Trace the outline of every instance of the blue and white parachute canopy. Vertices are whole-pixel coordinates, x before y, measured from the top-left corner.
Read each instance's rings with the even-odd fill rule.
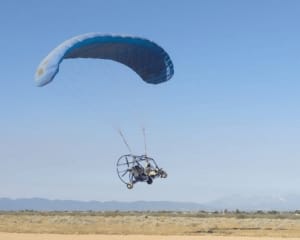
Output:
[[[121,63],[129,67],[137,73],[146,83],[157,84],[167,81],[173,76],[174,72],[173,64],[168,54],[159,46],[155,43],[146,39],[135,37],[127,36],[105,35],[97,33],[89,33],[74,37],[62,43],[49,53],[39,65],[35,74],[35,79],[37,86],[43,86],[52,81],[59,70],[59,65],[64,59],[77,58],[85,58],[108,59]]]

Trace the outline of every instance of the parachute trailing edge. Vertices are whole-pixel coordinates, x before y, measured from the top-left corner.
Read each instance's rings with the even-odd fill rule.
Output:
[[[79,58],[109,59],[123,64],[127,66],[137,73],[145,82],[153,84],[158,84],[169,80],[173,76],[174,72],[173,64],[167,52],[161,47],[155,43],[149,40],[137,37],[110,35],[105,35],[97,33],[89,33],[74,37],[64,42],[51,51],[43,60],[38,67],[35,76],[35,81],[38,86],[43,86],[51,82],[55,77],[59,70],[59,65],[64,59]]]

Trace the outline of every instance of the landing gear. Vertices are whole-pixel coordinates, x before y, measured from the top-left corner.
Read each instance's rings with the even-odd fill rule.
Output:
[[[152,184],[153,182],[153,180],[150,176],[147,181],[147,184]]]
[[[164,170],[160,169],[159,174],[161,178],[167,178],[168,175]]]

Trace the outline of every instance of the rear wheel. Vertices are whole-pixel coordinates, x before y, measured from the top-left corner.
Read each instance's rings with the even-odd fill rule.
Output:
[[[150,176],[147,181],[148,184],[152,184],[153,182],[152,178]]]

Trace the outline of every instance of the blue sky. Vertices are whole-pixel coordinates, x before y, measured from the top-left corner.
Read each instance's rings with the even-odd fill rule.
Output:
[[[42,197],[54,199],[104,200],[166,200],[202,202],[233,194],[300,194],[299,158],[300,128],[299,92],[300,40],[299,28],[300,16],[300,3],[296,1],[189,1],[184,3],[173,1],[106,1],[78,0],[71,4],[67,1],[23,1],[5,0],[1,2],[0,14],[1,42],[0,101],[1,105],[0,132],[0,197]],[[155,86],[144,83],[133,71],[115,62],[91,60],[68,60],[63,62],[58,75],[52,83],[42,88],[35,87],[33,77],[38,64],[52,49],[65,40],[86,32],[96,32],[131,35],[149,38],[163,47],[169,54],[174,63],[175,75],[169,82]],[[127,151],[115,128],[121,127],[135,154],[143,154],[143,138],[141,127],[146,127],[149,154],[170,174],[167,180],[158,179],[152,186],[139,184],[130,192],[119,180],[115,171],[116,159]]]

